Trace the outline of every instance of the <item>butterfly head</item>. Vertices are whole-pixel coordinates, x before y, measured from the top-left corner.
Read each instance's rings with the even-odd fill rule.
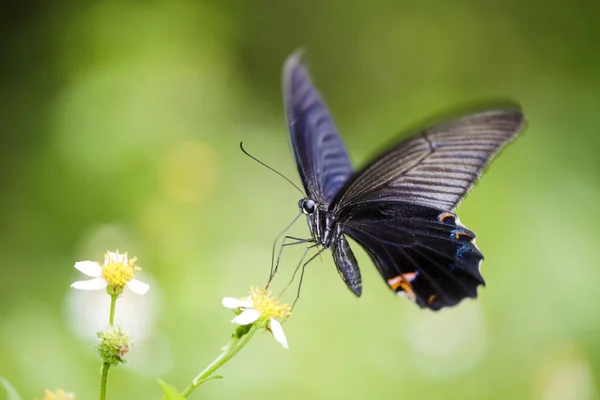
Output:
[[[311,235],[314,240],[314,242],[319,244],[325,248],[329,248],[333,237],[332,234],[334,231],[336,219],[335,215],[327,210],[327,206],[316,202],[310,199],[304,198],[299,201],[299,207],[302,213],[303,213],[307,216],[307,220]]]
[[[299,207],[302,212],[307,215],[311,215],[315,212],[317,207],[315,202],[312,200],[308,199],[304,198],[306,199],[301,199],[299,202]]]

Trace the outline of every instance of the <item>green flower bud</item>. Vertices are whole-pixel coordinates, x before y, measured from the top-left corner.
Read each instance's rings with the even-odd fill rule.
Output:
[[[97,346],[99,354],[103,361],[111,366],[115,366],[126,361],[122,358],[130,351],[132,340],[120,327],[112,326],[103,331],[99,332],[97,335],[100,340],[100,344]]]

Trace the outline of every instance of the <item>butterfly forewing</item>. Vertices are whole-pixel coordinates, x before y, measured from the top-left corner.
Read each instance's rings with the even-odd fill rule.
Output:
[[[514,138],[523,125],[523,113],[517,109],[487,111],[469,115],[427,129],[400,143],[355,174],[338,193],[331,207],[336,213],[349,205],[374,201],[389,201],[408,202],[427,206],[441,210],[452,210],[456,207],[476,181],[495,154],[507,143]]]
[[[323,99],[313,84],[306,67],[302,62],[300,52],[296,52],[289,57],[284,68],[284,98],[291,146],[302,182],[309,198],[320,204],[326,205],[330,203],[343,185],[352,174],[353,170],[345,148]]]

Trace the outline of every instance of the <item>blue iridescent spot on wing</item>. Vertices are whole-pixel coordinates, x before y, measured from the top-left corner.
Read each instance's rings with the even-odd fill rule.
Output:
[[[470,245],[463,245],[457,249],[456,256],[458,259],[462,259],[464,254],[469,252],[473,252],[472,246]]]

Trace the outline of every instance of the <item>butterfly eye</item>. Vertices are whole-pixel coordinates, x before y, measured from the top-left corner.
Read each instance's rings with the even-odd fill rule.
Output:
[[[315,202],[309,199],[304,199],[300,201],[300,207],[302,211],[306,214],[311,214],[315,212],[316,206]]]

